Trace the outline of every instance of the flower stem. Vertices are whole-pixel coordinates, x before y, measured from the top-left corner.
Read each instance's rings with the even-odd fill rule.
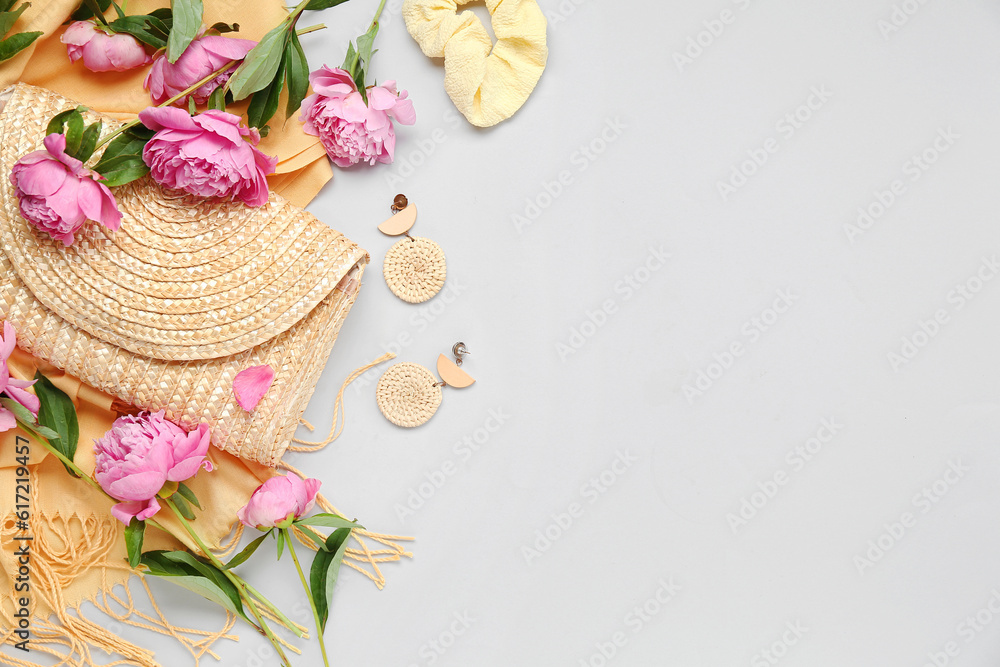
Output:
[[[237,60],[230,60],[221,67],[180,93],[176,95],[156,106],[161,107],[168,106],[185,97],[213,79],[227,71]],[[134,126],[139,124],[139,119],[137,118],[119,127],[115,132],[106,135],[96,146],[95,151],[109,142],[117,136]]]
[[[253,596],[271,611],[281,622],[283,626],[300,638],[306,636],[303,632],[299,630],[296,624],[291,620],[275,606],[271,603],[256,589],[247,581],[243,580],[244,585],[249,593]]]
[[[323,660],[325,667],[329,667],[329,663],[326,650],[323,629],[320,621],[319,614],[308,583],[305,577],[295,550],[293,542],[293,537],[287,528],[282,530],[291,555],[307,598],[309,599],[310,605],[316,625],[318,639],[320,643]]]
[[[52,446],[46,439],[40,437],[22,423],[21,425],[23,430],[29,434],[34,440],[43,446],[46,450],[57,458],[68,468],[75,474],[104,495],[107,495],[97,482],[91,477],[85,473],[71,460]]]
[[[381,0],[374,17],[372,22],[371,27],[378,27],[378,21],[386,3],[386,0]]]
[[[180,512],[172,501],[164,498],[164,503],[168,506],[191,537],[206,556],[237,588],[263,632],[271,642],[286,667],[292,667],[281,645],[259,612],[254,601],[250,597],[243,580],[229,571],[204,543],[198,534]]]
[[[310,26],[296,31],[296,35],[300,36],[323,29],[327,27],[325,24],[315,24],[317,25]]]

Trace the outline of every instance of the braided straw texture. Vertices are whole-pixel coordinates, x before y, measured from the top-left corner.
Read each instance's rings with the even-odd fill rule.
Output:
[[[400,298],[409,303],[420,303],[428,300],[437,294],[444,284],[446,277],[446,265],[444,252],[438,244],[426,238],[418,237],[407,237],[397,242],[387,251],[383,266],[384,277],[391,291]]]
[[[426,422],[434,415],[442,400],[442,392],[434,375],[420,364],[406,362],[393,365],[387,369],[379,381],[376,390],[377,405],[388,420],[401,427],[416,427]]]
[[[273,193],[265,207],[249,208],[237,202],[205,201],[164,190],[147,177],[113,190],[124,217],[120,231],[113,233],[90,221],[68,249],[21,218],[14,190],[7,177],[16,159],[40,147],[49,117],[76,104],[44,89],[17,84],[0,118],[0,268],[5,278],[0,288],[0,316],[16,326],[21,348],[141,410],[165,409],[168,417],[189,427],[203,421],[211,424],[213,444],[242,458],[275,467],[287,448],[356,294],[368,256],[363,249]],[[277,374],[271,389],[251,414],[237,406],[232,390],[233,376],[248,366],[269,364]],[[103,117],[107,132],[120,125]],[[99,118],[88,111],[88,123]]]

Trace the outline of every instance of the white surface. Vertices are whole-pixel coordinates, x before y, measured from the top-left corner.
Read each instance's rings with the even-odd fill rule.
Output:
[[[428,365],[460,339],[474,352],[465,368],[479,380],[470,390],[449,390],[431,423],[406,431],[384,421],[374,402],[376,373],[347,392],[347,430],[328,450],[293,462],[319,478],[336,505],[374,530],[417,536],[413,560],[385,566],[389,586],[380,593],[362,576],[345,571],[336,595],[327,641],[336,666],[503,665],[761,666],[924,665],[936,658],[961,667],[995,665],[1000,657],[1000,618],[985,610],[978,631],[965,621],[1000,596],[1000,548],[997,444],[1000,279],[961,304],[955,289],[1000,255],[997,214],[1000,142],[1000,8],[994,2],[925,2],[903,27],[884,38],[878,24],[894,11],[891,0],[821,2],[540,2],[550,16],[548,68],[528,103],[513,119],[490,130],[476,130],[457,115],[443,89],[443,67],[421,55],[390,0],[373,72],[411,92],[419,123],[399,129],[396,165],[340,171],[309,209],[369,249],[373,259],[359,302],[345,325],[307,417],[325,431],[335,390],[348,372],[393,347],[400,359]],[[414,233],[438,241],[447,252],[452,298],[411,307],[392,296],[381,279],[381,259],[393,241],[375,230],[395,193],[405,192],[421,209]],[[376,3],[357,0],[318,17],[332,28],[304,39],[311,65],[340,63],[347,40],[362,31]],[[289,560],[266,567],[260,558],[248,571],[290,609],[301,598]],[[851,242],[844,227],[897,178],[905,189],[883,217]],[[725,202],[716,184],[771,137],[778,150]],[[221,643],[224,665],[277,665],[258,639],[243,630],[240,644]],[[734,21],[681,72],[673,56],[726,9]],[[941,309],[947,320],[909,362],[894,370],[888,357]],[[787,482],[735,533],[726,517],[776,476]],[[527,563],[523,550],[575,502],[581,512],[544,553]],[[702,395],[687,400],[688,386],[736,341],[744,351]],[[580,349],[562,359],[558,347],[608,300],[615,310]],[[396,512],[410,493],[449,464],[456,471],[403,523]],[[915,181],[905,165],[950,128],[959,138]],[[857,561],[906,512],[913,519],[881,560],[860,572]],[[788,453],[818,432],[825,418],[838,425],[834,437],[807,463]],[[778,125],[816,90],[833,93],[793,134]],[[485,426],[492,411],[502,411],[505,423],[469,458],[461,442]],[[602,493],[587,485],[624,454],[635,460]],[[964,471],[933,504],[918,497],[944,476],[953,461]],[[610,125],[623,128],[592,162],[579,152]],[[539,196],[547,208],[520,231],[511,219]],[[182,610],[189,597],[160,584],[167,610]],[[566,170],[569,184],[549,204],[544,187]],[[640,267],[661,247],[671,258],[648,276]],[[165,664],[188,664],[168,640],[159,640]],[[767,311],[782,290],[793,304],[773,321]],[[668,603],[655,602],[661,579],[681,587]],[[448,638],[456,613],[474,619],[461,635]],[[599,651],[618,634],[621,646],[603,663]],[[630,274],[648,281],[630,295],[622,280]],[[298,665],[319,665],[315,643]],[[641,620],[633,608],[646,604],[660,612]],[[773,322],[754,337],[754,317]]]

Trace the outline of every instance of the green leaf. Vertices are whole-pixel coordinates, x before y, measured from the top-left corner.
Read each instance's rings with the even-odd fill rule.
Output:
[[[301,518],[294,523],[314,526],[318,526],[338,528],[364,528],[357,523],[335,514],[326,513],[322,513],[307,517]]]
[[[320,10],[336,6],[342,4],[348,0],[311,0],[305,7],[306,10]]]
[[[37,424],[35,416],[25,407],[13,399],[6,397],[0,397],[0,405],[13,412],[18,423],[21,427],[39,437],[50,440],[58,438],[59,434],[47,427],[41,426]]]
[[[349,42],[347,53],[341,68],[349,73],[353,80],[354,74],[353,70],[357,67],[357,53],[353,41]]]
[[[307,59],[297,34],[293,32],[285,52],[286,72],[286,77],[288,84],[288,96],[286,108],[286,118],[291,118],[299,108],[308,91],[309,83],[309,68]]]
[[[84,127],[84,121],[82,115],[78,112],[70,114],[66,119],[66,153],[70,155],[75,155],[82,143]]]
[[[252,541],[226,564],[226,569],[231,569],[245,562],[258,548],[262,543],[271,533],[270,529]]]
[[[44,33],[36,31],[30,32],[18,33],[10,36],[0,42],[0,61],[8,60],[21,51],[29,46],[36,39]]]
[[[133,517],[124,532],[125,539],[129,563],[130,567],[135,568],[140,564],[142,555],[142,548],[144,536],[145,522]]]
[[[103,173],[100,168],[102,164],[116,157],[124,155],[141,156],[144,147],[149,137],[143,136],[138,132],[133,132],[139,128],[130,128],[130,129],[118,135],[109,142],[96,168],[99,173]],[[151,133],[151,131],[146,130],[146,132]]]
[[[204,562],[185,552],[152,551],[141,555],[141,564],[147,567],[151,575],[167,578],[169,581],[193,591],[209,600],[217,603],[248,621],[239,592],[233,583],[228,580],[223,573],[212,565]]]
[[[11,11],[7,11],[6,9],[0,13],[0,36],[6,35],[10,30],[24,11],[31,5],[27,2],[21,4],[18,9]]]
[[[286,20],[268,32],[250,52],[228,82],[228,88],[232,93],[236,101],[244,99],[250,95],[267,87],[275,78],[282,61],[289,34],[293,29]]]
[[[10,10],[17,1],[18,0],[0,0],[0,12],[6,12]]]
[[[214,90],[213,90],[209,97],[207,105],[209,109],[214,109],[222,111],[225,111],[226,107],[226,92],[223,86],[219,86]]]
[[[183,483],[179,483],[177,493],[181,495],[182,497],[200,510],[203,509],[193,491]]]
[[[118,3],[112,0],[112,5],[119,19],[124,18],[125,14],[121,7],[120,7]]]
[[[276,76],[269,86],[253,94],[247,110],[248,125],[257,128],[264,126],[276,113],[279,103],[281,91],[284,87],[285,75],[285,58],[282,57]]]
[[[195,515],[188,502],[179,492],[176,492],[170,496],[170,501],[173,502],[180,513],[184,518],[190,521],[195,520]]]
[[[357,71],[354,77],[354,82],[366,105],[368,104],[366,87],[365,86],[366,70],[363,65],[359,64]]]
[[[342,528],[333,532],[328,538],[324,548],[317,551],[310,572],[310,594],[313,600],[320,622],[321,631],[325,629],[329,614],[329,610],[333,592],[347,545],[351,530],[347,528]]]
[[[374,41],[379,29],[379,25],[376,21],[367,32],[357,38],[357,47],[359,56],[359,60],[363,63],[366,70],[370,63],[373,52]]]
[[[326,537],[320,533],[308,528],[300,528],[303,534],[314,542],[320,549],[325,549]]]
[[[33,431],[37,428],[38,424],[35,415],[31,413],[28,409],[14,399],[5,396],[0,398],[0,405],[1,405],[14,413],[16,419],[26,425],[30,426]]]
[[[163,48],[167,43],[164,35],[169,34],[169,30],[159,19],[146,15],[140,16],[129,16],[118,19],[110,23],[109,28],[118,33],[126,33],[131,35],[141,42],[157,49]],[[155,26],[156,32],[152,32]]]
[[[197,109],[195,100],[193,94],[187,98],[188,113],[192,116],[197,115]]]
[[[98,121],[86,127],[84,132],[80,147],[74,156],[85,163],[94,153],[100,134],[102,127],[102,122]]]
[[[143,161],[141,156],[124,154],[107,160],[103,158],[94,167],[94,171],[104,176],[103,184],[111,188],[126,184],[141,178],[149,173],[149,169]]]
[[[40,402],[40,408],[38,414],[38,424],[51,429],[57,434],[56,438],[49,438],[50,444],[70,461],[74,460],[79,438],[79,425],[75,406],[67,394],[54,385],[41,372],[36,372],[34,377],[36,381],[34,388]],[[71,470],[67,468],[71,475],[76,475]]]
[[[202,25],[203,5],[202,0],[171,0],[171,6],[173,22],[167,43],[166,55],[169,63],[175,63],[190,43],[196,36]]]
[[[83,0],[80,7],[70,16],[74,20],[85,20],[97,16],[104,22],[103,12],[110,8],[111,4],[111,0]]]
[[[232,32],[239,32],[240,27],[238,23],[234,23],[230,25],[223,22],[217,22],[211,26],[208,30],[213,30],[221,34]]]
[[[65,120],[72,114],[80,112],[75,108],[71,109],[65,110],[55,115],[49,122],[46,128],[46,136],[52,134],[62,134],[64,131]]]
[[[279,530],[277,534],[277,560],[281,560],[280,559],[282,555],[286,539],[284,530]]]

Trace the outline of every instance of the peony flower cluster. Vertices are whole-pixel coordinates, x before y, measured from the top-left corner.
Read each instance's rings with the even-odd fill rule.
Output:
[[[103,177],[84,167],[81,161],[66,154],[66,137],[61,134],[50,134],[44,138],[44,149],[32,152],[20,158],[13,166],[9,181],[14,185],[22,217],[67,246],[74,242],[76,234],[88,219],[99,222],[112,231],[119,229],[122,216],[109,189],[99,181]]]
[[[94,72],[116,71],[120,72],[132,69],[149,63],[151,59],[142,43],[127,33],[116,33],[110,34],[92,21],[76,21],[67,28],[59,40],[66,44],[69,58],[72,63],[82,59],[85,67]]]
[[[36,382],[11,378],[8,366],[8,360],[16,347],[16,330],[11,323],[4,321],[2,339],[0,339],[0,393],[16,401],[37,417],[40,406],[40,402],[37,396],[26,390]],[[14,413],[4,406],[0,406],[0,432],[6,431],[16,427],[17,423]]]
[[[175,63],[170,63],[164,53],[155,60],[144,82],[144,86],[150,93],[154,104],[159,105],[181,93],[231,61],[241,61],[257,43],[252,40],[238,39],[215,35],[204,35],[192,41]],[[177,106],[186,107],[188,97],[193,97],[197,104],[204,104],[215,89],[225,84],[241,62],[235,62],[233,66],[198,88],[190,95],[175,102]]]
[[[173,107],[149,107],[139,114],[140,122],[157,133],[146,143],[142,156],[154,180],[168,188],[181,190],[200,197],[221,197],[238,199],[251,206],[260,206],[268,202],[268,186],[265,176],[274,172],[278,159],[266,155],[256,148],[260,136],[257,129],[243,127],[240,116],[212,109],[191,117],[186,110]]]
[[[415,112],[406,92],[397,93],[395,82],[391,80],[367,90],[367,105],[349,73],[342,69],[323,66],[309,75],[314,93],[303,101],[300,119],[306,132],[319,137],[332,161],[339,166],[347,167],[364,161],[373,166],[376,162],[391,163],[394,155],[395,139],[393,119],[406,126],[415,123]]]
[[[156,496],[168,482],[183,482],[194,476],[201,467],[211,471],[213,467],[207,456],[210,440],[209,426],[203,423],[190,433],[164,417],[164,410],[156,413],[143,413],[118,418],[107,433],[96,441],[94,477],[107,494],[121,501],[112,507],[112,514],[127,526],[134,516],[143,521],[156,514],[160,508]]]

